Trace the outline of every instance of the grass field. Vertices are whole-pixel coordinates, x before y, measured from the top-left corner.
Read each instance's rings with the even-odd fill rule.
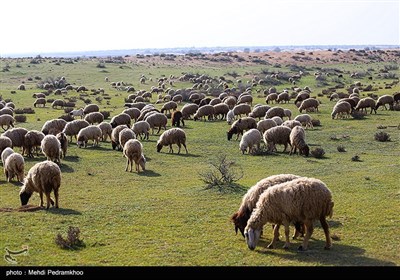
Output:
[[[19,266],[67,265],[92,266],[348,266],[391,266],[400,264],[400,177],[399,112],[379,109],[377,114],[368,115],[363,119],[332,120],[330,115],[334,104],[322,91],[335,85],[334,78],[328,77],[324,86],[317,83],[313,71],[335,68],[343,71],[345,87],[359,80],[365,85],[372,84],[376,91],[360,93],[364,98],[369,92],[377,95],[390,94],[400,90],[399,84],[394,83],[391,89],[385,89],[385,84],[397,80],[378,77],[379,69],[394,65],[396,61],[361,63],[330,62],[320,65],[311,61],[304,67],[310,74],[303,77],[296,86],[309,86],[322,103],[318,112],[310,114],[321,122],[321,126],[306,130],[307,141],[311,148],[322,147],[326,153],[323,158],[295,156],[282,152],[283,147],[278,145],[278,152],[271,155],[243,155],[239,150],[239,141],[228,141],[225,134],[229,127],[226,121],[186,121],[188,154],[169,154],[166,146],[159,154],[155,150],[159,135],[150,135],[150,141],[142,141],[147,160],[146,171],[139,173],[124,172],[126,161],[121,152],[112,150],[109,140],[94,148],[78,149],[75,140],[69,144],[67,157],[61,161],[62,181],[60,192],[60,208],[30,212],[0,212],[0,249],[20,250],[23,245],[29,246],[29,256],[17,256]],[[68,63],[47,59],[38,64],[31,64],[29,59],[1,59],[0,64],[0,93],[3,99],[11,99],[18,108],[33,107],[32,93],[41,91],[36,85],[35,75],[44,79],[64,76],[70,84],[104,89],[111,98],[108,105],[105,99],[98,103],[102,111],[110,111],[113,116],[123,111],[124,99],[129,93],[112,88],[104,79],[107,75],[111,81],[124,81],[139,89],[149,90],[161,76],[180,76],[184,73],[206,74],[212,77],[223,76],[234,81],[241,79],[243,83],[265,70],[294,73],[287,64],[273,65],[205,62],[201,60],[177,63],[161,59],[150,61],[127,60],[123,63],[104,63],[105,68],[98,68],[99,60],[87,58]],[[307,252],[296,251],[302,240],[294,240],[289,250],[283,250],[283,235],[277,249],[270,250],[266,248],[272,237],[272,231],[266,230],[257,248],[250,252],[241,234],[236,235],[230,217],[238,208],[245,191],[262,178],[279,173],[291,173],[321,179],[331,189],[335,204],[333,217],[328,220],[334,240],[331,251],[325,251],[323,231],[318,222]],[[222,192],[206,188],[198,173],[208,170],[218,155],[225,155],[243,169],[243,176],[234,190]],[[20,183],[7,183],[2,171],[0,177],[0,208],[16,208],[20,206],[19,195]],[[45,121],[63,115],[63,110],[51,109],[48,103],[47,108],[35,108],[35,114],[27,114],[27,121],[16,126],[40,130]],[[65,235],[69,226],[79,227],[85,246],[77,250],[62,250],[54,241],[58,233]],[[255,86],[252,91],[256,103],[266,104],[262,90],[270,86]],[[377,142],[373,136],[380,130],[390,134],[391,142]],[[33,159],[25,157],[25,173],[36,163],[45,159],[43,155]],[[176,80],[173,89],[186,88],[194,84]],[[298,109],[291,103],[278,105],[292,110],[294,116],[299,114]],[[349,74],[356,71],[369,73],[361,78],[351,78]],[[144,84],[139,84],[141,74],[154,79]],[[286,82],[276,86],[278,91],[293,86]],[[35,193],[29,204],[39,204],[39,198]],[[389,71],[399,78],[398,66]],[[25,80],[26,91],[16,89]],[[62,97],[79,96],[74,90]],[[344,146],[347,152],[337,152],[338,145]],[[84,107],[83,100],[78,100],[77,107]],[[226,73],[235,73],[239,76],[235,79]],[[2,259],[0,265],[11,265]],[[351,160],[357,154],[359,161]],[[48,98],[61,98],[52,94]],[[153,94],[152,103],[158,98]]]

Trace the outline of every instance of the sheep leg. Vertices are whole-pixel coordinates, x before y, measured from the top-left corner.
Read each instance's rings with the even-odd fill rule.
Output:
[[[177,143],[178,147],[178,154],[180,154],[181,146],[181,144],[179,143]]]
[[[59,208],[59,202],[58,204],[59,198],[59,196],[58,189],[54,189],[55,203],[55,208]]]
[[[182,125],[184,128],[185,124],[183,119],[181,119]]]
[[[273,232],[274,234],[273,239],[269,245],[267,247],[268,249],[272,249],[276,247],[275,246],[276,243],[279,239],[279,230],[280,226],[281,225],[277,224],[273,227]]]
[[[307,220],[304,222],[305,228],[305,234],[302,245],[297,249],[300,251],[306,251],[308,247],[308,243],[311,236],[313,232],[313,222],[309,220]]]
[[[39,193],[40,197],[40,202],[39,206],[42,207],[43,207],[43,192],[40,191]]]
[[[127,159],[125,171],[128,171],[129,159]]]
[[[182,143],[182,144],[184,147],[186,151],[186,154],[188,154],[188,151],[185,143]]]
[[[287,222],[284,222],[283,224],[285,228],[285,243],[283,247],[285,249],[289,249],[290,244],[289,235],[290,235],[289,222],[285,221]]]
[[[161,129],[161,126],[160,125],[156,134],[160,134],[159,133]]]
[[[329,230],[329,226],[327,222],[325,217],[321,217],[320,220],[321,225],[323,228],[325,234],[326,240],[326,244],[324,248],[325,250],[329,250],[332,246]]]
[[[47,192],[45,193],[47,202],[46,205],[46,209],[49,209],[50,205],[50,202],[51,198],[50,197],[50,193]]]
[[[173,152],[172,144],[169,145],[170,149],[169,147],[169,153],[172,153],[170,152],[174,153]]]

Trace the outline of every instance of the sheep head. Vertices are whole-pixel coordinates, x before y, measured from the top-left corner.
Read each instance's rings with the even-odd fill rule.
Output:
[[[157,143],[157,152],[160,152],[163,146],[161,143]]]
[[[243,237],[245,237],[244,232],[245,228],[247,224],[248,219],[250,218],[251,212],[249,209],[247,209],[244,211],[239,210],[239,211],[232,215],[231,220],[234,223],[235,227],[235,228],[236,235],[239,229]]]
[[[32,193],[27,191],[24,186],[21,190],[20,193],[20,197],[21,205],[23,206],[27,204],[29,200],[32,195]]]
[[[261,235],[261,229],[254,229],[250,227],[246,226],[245,231],[244,233],[247,245],[250,250],[254,250],[256,246],[257,245]]]

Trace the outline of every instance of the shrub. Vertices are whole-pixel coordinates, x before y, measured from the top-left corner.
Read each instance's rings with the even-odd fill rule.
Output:
[[[81,230],[77,227],[70,226],[68,230],[66,239],[64,239],[62,235],[58,233],[55,239],[55,243],[60,247],[63,249],[68,249],[75,250],[85,246],[83,240],[79,239],[80,231]]]
[[[338,152],[346,152],[346,150],[344,146],[343,145],[339,145],[337,148]]]
[[[312,123],[314,127],[317,126],[321,126],[320,120],[318,119],[312,119]]]
[[[375,140],[382,142],[390,141],[390,135],[387,133],[383,131],[382,131],[375,133]]]
[[[364,119],[366,115],[366,113],[365,112],[359,111],[353,111],[351,114],[351,116],[355,119],[359,119],[357,120]]]
[[[351,159],[353,161],[361,161],[359,156],[358,155],[354,155]]]
[[[325,151],[321,148],[315,148],[315,149],[311,151],[311,155],[316,158],[323,158],[324,154],[325,156]]]
[[[15,118],[16,122],[22,123],[26,122],[27,118],[25,115],[17,115],[13,118]]]

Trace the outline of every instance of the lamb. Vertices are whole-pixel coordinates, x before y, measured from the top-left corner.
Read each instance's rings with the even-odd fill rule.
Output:
[[[43,140],[45,136],[42,132],[36,130],[32,130],[27,132],[24,136],[24,142],[22,155],[24,155],[24,153],[26,153],[28,157],[33,158],[33,153],[34,149],[40,148],[42,140]],[[36,152],[36,153],[38,157],[38,153],[36,149]]]
[[[227,122],[230,126],[235,119],[235,116],[233,110],[231,110],[233,109],[229,110],[226,117],[227,121]]]
[[[54,202],[50,196],[51,191],[54,191],[55,201],[55,207],[58,208],[59,206],[59,188],[61,184],[61,171],[58,165],[52,162],[47,160],[42,162],[37,163],[29,170],[27,175],[24,180],[24,184],[20,192],[20,198],[22,206],[27,204],[33,192],[38,192],[40,196],[40,207],[43,207],[43,192],[46,196],[47,202],[46,208],[49,209],[50,203],[54,206]]]
[[[46,103],[46,99],[43,97],[39,98],[37,98],[33,104],[33,105],[35,108],[40,106],[38,105],[42,105],[42,107],[45,107]]]
[[[102,132],[100,128],[95,125],[90,125],[80,130],[77,137],[77,145],[80,149],[82,146],[86,149],[88,141],[90,140],[94,141],[92,147],[99,146],[99,142],[102,135]]]
[[[313,98],[309,98],[304,100],[303,100],[300,105],[299,109],[300,113],[304,110],[309,111],[314,111],[314,110],[318,112],[318,107],[320,104],[320,103],[317,99]]]
[[[10,115],[6,114],[7,115],[0,115],[0,125],[4,131],[8,130],[10,127],[14,127],[15,121],[14,117]],[[6,126],[6,128],[3,127]]]
[[[123,111],[123,113],[124,113],[128,114],[131,118],[133,120],[136,122],[139,117],[141,113],[141,111],[137,108],[128,108]]]
[[[51,106],[53,109],[57,109],[57,107],[59,107],[64,108],[65,104],[64,100],[58,99],[57,99],[53,101]]]
[[[102,113],[98,112],[92,112],[86,115],[85,114],[84,120],[85,120],[90,124],[92,125],[96,123],[98,124],[104,121],[104,115]]]
[[[62,131],[66,136],[70,136],[70,142],[72,142],[72,138],[75,137],[76,140],[77,138],[77,136],[80,130],[90,125],[86,120],[78,119],[79,120],[74,120],[70,122],[67,123]]]
[[[61,153],[60,157],[63,158],[65,158],[67,153],[68,145],[68,140],[66,134],[62,132],[61,132],[56,135],[56,138],[59,140],[61,148]]]
[[[102,135],[101,139],[104,143],[106,141],[109,136],[111,140],[111,138],[112,128],[110,124],[106,122],[103,122],[97,125],[101,130],[102,131]]]
[[[131,128],[135,134],[135,135],[139,136],[139,134],[142,141],[144,139],[142,138],[149,140],[150,125],[149,124],[147,121],[139,121],[135,123],[134,123]]]
[[[339,100],[335,105],[331,114],[332,118],[332,119],[339,118],[340,115],[341,117],[344,115],[348,117],[350,116],[352,108],[349,102]]]
[[[161,109],[161,113],[162,113],[166,112],[171,113],[171,110],[176,110],[178,106],[176,102],[174,101],[169,101],[164,104],[163,105]]]
[[[185,126],[182,113],[181,111],[173,111],[171,117],[172,126],[175,126],[180,127],[180,123],[182,122],[182,126]]]
[[[308,114],[300,114],[293,119],[297,121],[298,121],[306,128],[313,128],[312,119],[310,115]]]
[[[292,222],[299,222],[304,223],[305,229],[305,234],[302,245],[297,250],[304,251],[308,249],[308,243],[313,231],[313,221],[319,219],[325,234],[326,240],[325,249],[330,249],[332,245],[329,230],[329,226],[326,220],[327,216],[332,217],[334,203],[332,200],[332,194],[328,187],[320,180],[313,178],[302,177],[290,181],[275,185],[269,188],[262,193],[247,223],[245,230],[245,237],[249,249],[254,250],[259,240],[263,226],[268,222],[275,224],[274,231],[274,238],[267,248],[274,248],[279,236],[279,225],[283,224],[285,227],[285,234],[286,240],[284,248],[289,248],[290,244],[289,239],[289,224]]]
[[[307,158],[309,155],[309,146],[306,144],[305,139],[305,132],[302,126],[296,126],[292,128],[290,135],[290,143],[292,148],[291,149],[289,155],[296,154],[296,150],[298,149],[299,151],[299,155],[305,155]]]
[[[166,130],[166,126],[168,121],[167,117],[163,114],[161,113],[155,113],[151,115],[147,117],[146,117],[145,121],[146,121],[149,123],[150,127],[152,130],[152,134],[154,134],[154,128],[158,126],[158,130],[156,134],[157,134],[160,132],[161,128],[165,128],[163,129]]]
[[[86,115],[92,112],[99,112],[100,110],[99,106],[96,104],[89,104],[85,106],[83,110],[84,115]]]
[[[7,181],[8,182],[9,182],[16,176],[18,180],[18,181],[22,183],[24,178],[24,169],[25,163],[24,159],[22,155],[14,152],[15,153],[11,153],[8,157],[6,157],[4,164],[4,171]]]
[[[251,113],[251,106],[247,104],[238,104],[232,109],[235,116],[237,116],[241,117],[243,114],[247,116]]]
[[[259,121],[260,119],[265,117],[266,113],[271,107],[267,105],[261,105],[259,106],[255,106],[251,112],[250,111],[249,117],[256,118],[254,119],[259,118]]]
[[[125,144],[123,150],[123,154],[127,159],[126,167],[125,171],[128,171],[128,165],[130,165],[130,172],[132,172],[132,167],[134,161],[135,163],[136,170],[139,174],[140,170],[140,166],[144,172],[145,170],[146,158],[144,157],[142,144],[136,139],[129,139]]]
[[[14,153],[14,150],[10,147],[8,147],[4,149],[1,154],[1,158],[3,166],[3,167],[5,166],[5,162],[8,156]]]
[[[207,120],[212,120],[214,116],[215,111],[213,106],[208,104],[198,108],[198,109],[194,115],[193,119],[195,120],[195,121],[199,119],[202,120],[204,117],[204,121],[206,121],[206,117],[209,119]]]
[[[12,141],[9,137],[2,135],[0,137],[0,155],[7,147],[12,148],[13,144],[12,146]]]
[[[361,111],[365,110],[365,112],[367,112],[367,108],[371,108],[370,115],[374,111],[376,115],[376,104],[375,100],[370,97],[367,97],[365,98],[360,99],[355,109],[357,111],[361,109]]]
[[[41,143],[41,149],[44,155],[46,156],[47,160],[55,162],[56,164],[60,164],[60,156],[61,146],[60,142],[57,138],[56,136],[49,134],[44,137]]]
[[[229,109],[228,105],[224,103],[220,103],[213,105],[212,105],[210,101],[210,105],[214,107],[214,119],[218,119],[219,114],[222,117],[219,119],[223,120],[227,115],[229,111]],[[213,100],[215,100],[214,98]]]
[[[255,119],[250,117],[245,117],[235,121],[231,126],[231,127],[227,133],[227,137],[229,141],[230,139],[231,141],[233,134],[237,134],[237,136],[236,140],[238,140],[239,136],[242,135],[245,130],[248,130],[253,128],[257,128],[257,124]]]
[[[114,151],[117,147],[117,150],[122,150],[122,147],[120,146],[119,139],[119,135],[121,131],[128,127],[125,125],[120,125],[114,128],[113,129],[111,135],[111,142],[112,148]]]
[[[187,119],[191,118],[191,116],[195,114],[199,107],[197,104],[189,103],[188,103],[184,105],[181,110],[183,117],[183,119]]]
[[[232,215],[231,220],[235,224],[235,229],[236,235],[239,229],[244,238],[245,237],[244,232],[247,222],[250,217],[253,210],[256,206],[258,200],[261,194],[267,189],[275,185],[296,179],[301,177],[293,174],[280,174],[278,175],[273,175],[265,178],[257,182],[255,185],[248,189],[247,193],[243,196],[241,204],[238,211]],[[295,234],[296,238],[297,236],[296,232]]]
[[[267,130],[273,127],[277,126],[277,124],[271,119],[266,119],[264,120],[260,120],[257,124],[257,128],[260,132],[262,134]]]
[[[67,123],[65,120],[61,119],[54,119],[46,121],[42,127],[41,132],[45,134],[45,135],[50,134],[55,135],[60,132],[63,131]]]
[[[389,104],[389,109],[393,109],[394,99],[395,98],[391,95],[383,95],[378,98],[375,109],[376,110],[381,106],[383,106],[385,110],[387,110],[386,105],[387,104]]]
[[[125,113],[120,113],[112,118],[110,122],[111,126],[114,128],[119,125],[126,124],[129,128],[131,124],[131,119],[129,115]]]
[[[285,126],[286,126],[292,129],[296,126],[302,126],[300,122],[296,120],[287,120],[280,125]]]
[[[187,155],[188,151],[186,145],[186,134],[184,130],[180,128],[172,128],[163,132],[157,142],[157,152],[160,152],[163,146],[169,146],[169,153],[173,153],[172,144],[176,144],[178,147],[178,154],[180,154],[181,146],[182,145],[183,145],[185,149]]]
[[[8,130],[1,135],[7,137],[11,140],[12,144],[12,147],[22,147],[23,149],[24,143],[24,138],[25,134],[29,131],[27,129],[20,127],[16,127],[18,128],[13,128]]]
[[[121,147],[122,148],[123,148],[126,142],[131,139],[136,139],[136,135],[133,131],[133,130],[129,128],[125,128],[121,130],[119,134],[119,143]]]
[[[275,116],[279,116],[280,118],[284,118],[285,116],[285,112],[283,108],[281,107],[279,107],[275,106],[277,107],[272,107],[268,110],[267,111],[264,118],[267,119],[267,118],[271,118]]]
[[[276,101],[278,97],[278,94],[276,93],[271,93],[267,95],[266,99],[266,103],[269,104],[269,102],[273,103],[273,101]]]
[[[287,148],[288,144],[289,145],[291,146],[290,141],[290,136],[291,130],[289,127],[283,126],[277,126],[271,128],[264,132],[263,136],[264,142],[267,147],[269,152],[277,151],[276,146],[276,144],[284,145],[285,148],[284,148],[283,152],[285,152]]]
[[[83,118],[85,114],[84,113],[84,109],[82,108],[73,110],[69,113],[70,115],[70,116],[74,117],[74,118],[78,116],[82,119]]]
[[[254,146],[256,146],[258,150],[259,149],[262,136],[259,130],[255,128],[254,128],[245,132],[242,137],[239,145],[239,149],[243,152],[241,153],[244,154],[248,148],[248,154],[250,154],[253,150]]]

